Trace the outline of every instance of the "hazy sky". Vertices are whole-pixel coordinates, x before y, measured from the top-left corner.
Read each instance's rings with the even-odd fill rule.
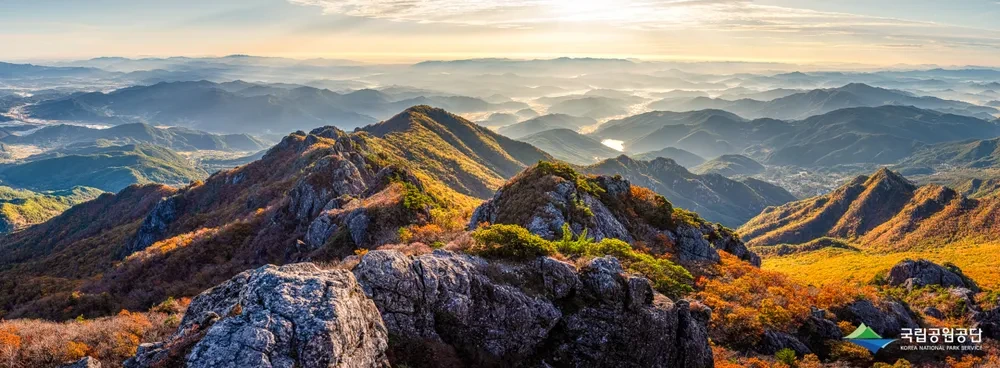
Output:
[[[485,57],[537,58],[563,56],[625,57],[678,60],[731,60],[887,64],[1000,65],[1000,0],[517,0],[495,1],[455,0],[66,0],[0,0],[0,60],[68,59],[101,56],[216,56],[238,53],[270,56],[343,58],[377,62],[411,62],[416,60]]]

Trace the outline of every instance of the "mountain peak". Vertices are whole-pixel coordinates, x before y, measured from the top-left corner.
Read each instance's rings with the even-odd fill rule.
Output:
[[[885,167],[883,167],[870,176],[865,183],[866,188],[867,187],[883,185],[892,190],[903,190],[911,192],[916,189],[916,186],[900,174]]]

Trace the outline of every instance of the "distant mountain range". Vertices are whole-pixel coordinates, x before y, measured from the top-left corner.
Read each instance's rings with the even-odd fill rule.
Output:
[[[592,118],[572,116],[565,114],[548,114],[533,118],[514,124],[502,127],[497,130],[498,133],[516,139],[552,129],[568,129],[576,131],[585,126],[596,124],[598,122]]]
[[[823,114],[839,109],[854,107],[875,107],[885,105],[894,105],[913,106],[924,109],[932,109],[950,113],[987,118],[1000,112],[996,108],[974,105],[966,102],[947,100],[935,97],[917,96],[907,92],[874,87],[860,83],[852,83],[837,88],[812,90],[793,94],[767,101],[748,99],[731,100],[717,99],[702,96],[698,97],[688,97],[668,98],[651,103],[648,107],[655,110],[678,111],[686,111],[708,109],[721,109],[749,118],[804,119],[811,116]]]
[[[600,96],[584,96],[577,98],[566,99],[553,103],[548,109],[548,113],[563,114],[584,117],[595,119],[602,119],[615,116],[624,115],[628,113],[628,106],[631,105],[628,101],[619,99]]]
[[[517,139],[528,143],[550,154],[555,158],[566,162],[578,165],[586,165],[595,163],[601,160],[618,156],[622,153],[615,150],[591,138],[569,129],[552,129]]]
[[[722,175],[727,177],[736,176],[750,176],[758,174],[764,171],[765,167],[756,161],[748,157],[741,155],[723,155],[692,168],[691,172],[703,175],[712,173]]]
[[[634,141],[650,134],[663,127],[675,125],[700,125],[712,119],[724,119],[732,121],[746,121],[737,115],[724,110],[704,110],[683,112],[653,111],[607,122],[601,125],[590,135],[601,139],[613,139],[628,142]]]
[[[70,145],[91,144],[101,143],[105,145],[116,145],[145,143],[157,145],[179,151],[209,150],[230,151],[258,151],[266,148],[267,144],[247,134],[237,134],[219,135],[183,128],[158,128],[142,122],[118,125],[104,130],[73,125],[62,125],[46,126],[26,135],[10,135],[1,139],[0,142],[12,144],[26,144],[49,148],[53,148]]]
[[[36,190],[64,190],[79,186],[91,187],[111,192],[116,192],[133,184],[161,183],[175,185],[184,185],[207,176],[206,172],[196,167],[187,159],[163,147],[147,144],[102,147],[98,146],[84,147],[44,154],[29,161],[4,168],[0,172],[0,180],[9,185]]]
[[[627,152],[648,152],[670,147],[680,148],[704,157],[712,157],[735,153],[746,153],[764,163],[774,165],[819,166],[860,163],[891,164],[902,160],[926,145],[1000,135],[1000,124],[971,117],[944,113],[912,107],[887,105],[878,107],[845,108],[798,121],[786,121],[764,118],[747,121],[734,115],[717,110],[706,110],[683,113],[653,112],[607,123],[590,136],[605,139],[622,139]]]
[[[706,159],[688,151],[673,147],[668,147],[661,150],[643,153],[629,156],[639,160],[651,161],[657,158],[669,158],[684,167],[690,169],[703,163],[706,162]]]
[[[201,82],[176,82],[126,88],[107,93],[98,92],[74,94],[60,99],[42,101],[24,109],[30,116],[41,119],[117,123],[132,121],[146,122],[156,125],[176,125],[213,132],[237,132],[244,133],[283,132],[323,125],[336,125],[345,129],[369,124],[410,106],[426,104],[442,107],[458,112],[483,112],[500,109],[516,110],[528,107],[525,103],[509,102],[494,104],[476,98],[459,96],[421,96],[399,99],[376,90],[359,90],[344,94],[317,88],[292,85],[265,85],[239,81],[223,83]]]
[[[620,175],[633,183],[650,189],[664,196],[676,206],[697,212],[707,220],[720,223],[727,226],[736,227],[753,217],[769,206],[775,206],[796,200],[794,196],[778,186],[750,178],[739,180],[732,180],[717,174],[699,175],[692,173],[672,160],[664,158],[658,158],[651,161],[639,161],[624,155],[582,168],[582,172],[600,175]]]
[[[79,67],[64,67],[44,66],[29,64],[17,64],[0,62],[0,78],[7,79],[48,78],[85,77],[99,78],[112,76],[110,75],[114,74],[97,68]]]

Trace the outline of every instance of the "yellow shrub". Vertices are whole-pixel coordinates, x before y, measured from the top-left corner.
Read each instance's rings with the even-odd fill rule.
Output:
[[[80,359],[88,355],[91,349],[87,344],[79,342],[71,341],[66,342],[66,361],[75,361]]]

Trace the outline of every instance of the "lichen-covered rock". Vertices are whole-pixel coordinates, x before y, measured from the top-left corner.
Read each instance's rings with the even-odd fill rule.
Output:
[[[874,330],[880,335],[886,338],[898,337],[902,328],[918,328],[919,326],[910,310],[904,305],[899,302],[891,301],[884,301],[877,306],[869,300],[858,300],[834,311],[838,318],[849,321],[856,325],[863,323]]]
[[[708,318],[706,311],[692,312],[686,302],[675,303],[655,292],[646,279],[626,276],[617,260],[610,257],[594,259],[577,272],[575,266],[545,257],[527,263],[513,264],[486,261],[481,258],[438,250],[431,254],[410,257],[395,251],[372,251],[365,255],[353,271],[359,282],[381,311],[390,334],[409,341],[427,341],[452,347],[466,364],[472,366],[523,366],[692,367],[711,367],[712,359],[705,326]]]
[[[303,263],[279,267],[267,266],[245,272],[222,284],[203,293],[193,300],[188,312],[171,341],[164,344],[143,346],[135,357],[126,362],[126,367],[150,367],[165,364],[178,364],[178,360],[188,367],[388,367],[386,351],[389,336],[373,302],[365,296],[353,275],[345,270],[322,270],[311,264]],[[190,350],[186,355],[173,350]]]
[[[101,368],[102,364],[96,359],[92,357],[87,356],[75,362],[67,364],[60,366],[60,368]]]
[[[331,155],[318,160],[309,170],[309,174],[301,178],[289,194],[289,210],[293,213],[295,218],[301,221],[307,221],[318,215],[330,201],[343,195],[360,195],[367,187],[363,175],[359,169],[349,158],[338,155]],[[356,153],[344,154],[349,156]]]
[[[908,288],[921,287],[932,285],[938,285],[944,287],[956,287],[967,288],[974,291],[978,291],[978,286],[969,279],[961,275],[957,268],[954,271],[926,260],[911,260],[907,259],[896,264],[889,272],[887,280],[889,285],[894,286],[907,286]]]

